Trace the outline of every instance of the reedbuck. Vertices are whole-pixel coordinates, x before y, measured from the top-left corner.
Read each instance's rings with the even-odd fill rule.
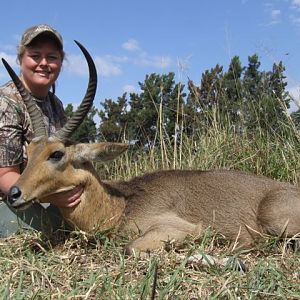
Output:
[[[10,204],[16,208],[25,208],[33,202],[43,202],[54,197],[56,193],[81,187],[83,191],[80,204],[73,208],[62,208],[61,213],[68,222],[77,228],[87,232],[94,232],[114,228],[120,231],[133,232],[136,236],[127,246],[127,252],[151,250],[160,247],[165,240],[173,239],[180,241],[189,235],[198,235],[209,226],[221,233],[229,239],[237,241],[241,246],[249,246],[265,233],[278,236],[292,237],[300,233],[300,189],[292,185],[241,172],[220,170],[210,171],[186,171],[174,170],[153,172],[127,181],[102,181],[92,166],[93,160],[110,161],[128,149],[126,144],[114,143],[72,143],[67,140],[82,121],[92,104],[95,93],[97,77],[94,63],[85,49],[79,44],[87,60],[90,74],[89,84],[85,98],[73,118],[53,136],[48,137],[41,117],[31,109],[32,99],[18,78],[4,60],[4,63],[21,94],[31,116],[35,137],[28,147],[28,162],[24,171],[10,193]]]

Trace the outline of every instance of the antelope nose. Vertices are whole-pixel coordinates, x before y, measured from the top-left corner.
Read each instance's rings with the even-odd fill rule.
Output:
[[[11,205],[21,196],[21,190],[16,186],[12,186],[10,190],[8,200]]]

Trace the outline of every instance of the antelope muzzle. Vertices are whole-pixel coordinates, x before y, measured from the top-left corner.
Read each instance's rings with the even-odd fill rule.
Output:
[[[23,197],[22,198],[22,193],[19,187],[15,186],[12,186],[9,193],[8,198],[8,203],[14,208],[19,210],[23,210],[29,207],[33,202],[34,201],[25,201]]]

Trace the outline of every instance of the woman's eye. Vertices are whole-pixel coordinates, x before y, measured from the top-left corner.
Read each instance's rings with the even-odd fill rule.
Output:
[[[60,151],[56,151],[54,152],[49,156],[48,160],[56,162],[61,160],[64,155],[64,152]]]
[[[38,60],[39,59],[39,55],[30,55],[31,58],[35,60]]]
[[[58,57],[56,56],[48,56],[47,60],[48,58],[48,61],[54,61],[58,59]]]

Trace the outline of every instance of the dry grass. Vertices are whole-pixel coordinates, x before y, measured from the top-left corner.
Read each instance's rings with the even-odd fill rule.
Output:
[[[157,270],[157,281],[155,287],[155,299],[300,299],[300,254],[292,247],[288,246],[287,242],[277,243],[271,240],[251,252],[235,254],[246,265],[246,271],[237,270],[233,268],[216,265],[211,266],[195,263],[188,263],[187,260],[190,255],[205,253],[219,258],[231,255],[229,244],[222,237],[213,235],[209,232],[198,239],[187,239],[185,243],[175,246],[169,243],[165,245],[168,250],[162,249],[139,258],[133,257],[124,257],[122,250],[127,238],[108,234],[98,235],[88,240],[84,234],[74,232],[63,242],[58,245],[53,246],[39,234],[32,232],[23,232],[0,241],[0,266],[1,270],[0,293],[3,299],[151,299],[155,271]]]
[[[268,240],[253,251],[245,253],[232,253],[228,241],[208,231],[198,239],[187,239],[185,243],[176,246],[168,242],[165,248],[139,258],[123,256],[123,248],[129,238],[110,233],[100,234],[89,240],[83,233],[74,232],[58,245],[54,246],[39,233],[24,231],[19,234],[0,240],[0,299],[173,299],[300,299],[300,250],[290,245],[289,241],[279,242],[273,239]],[[161,149],[151,149],[148,153],[143,150],[127,153],[108,166],[98,168],[102,178],[128,178],[151,170],[163,168],[205,169],[218,168],[238,169],[248,171],[291,182],[297,182],[297,169],[299,169],[299,148],[292,134],[290,139],[271,136],[248,137],[225,131],[213,129],[196,138],[182,138],[179,150],[172,147],[163,147],[164,152],[161,156]],[[199,263],[188,263],[188,257],[196,254],[205,254],[220,258],[232,256],[241,260],[247,268],[243,271],[218,265],[207,266]],[[155,291],[152,287],[156,277]]]
[[[198,239],[189,240],[177,247],[171,244],[166,244],[167,251],[162,249],[140,258],[124,257],[123,248],[128,239],[111,233],[99,234],[90,240],[82,233],[74,232],[66,240],[55,246],[43,238],[40,233],[25,231],[19,234],[0,240],[0,266],[1,270],[0,289],[0,299],[152,299],[300,299],[300,257],[299,252],[290,247],[287,242],[281,243],[270,240],[251,252],[234,254],[247,266],[244,272],[218,265],[208,266],[196,263],[188,263],[188,257],[197,254],[205,254],[220,258],[232,256],[228,242],[221,237],[208,232]],[[232,135],[220,131],[215,134],[209,133],[193,141],[183,140],[182,161],[178,168],[197,168],[201,169],[218,168],[241,169],[292,182],[296,182],[296,171],[300,161],[298,152],[289,140],[275,141],[277,140],[248,139],[242,136]],[[124,155],[101,171],[101,176],[107,178],[128,178],[142,173],[146,170],[162,168],[160,157],[155,151]],[[165,167],[172,167],[172,152],[164,163]],[[156,270],[157,274],[154,297],[152,289]]]

